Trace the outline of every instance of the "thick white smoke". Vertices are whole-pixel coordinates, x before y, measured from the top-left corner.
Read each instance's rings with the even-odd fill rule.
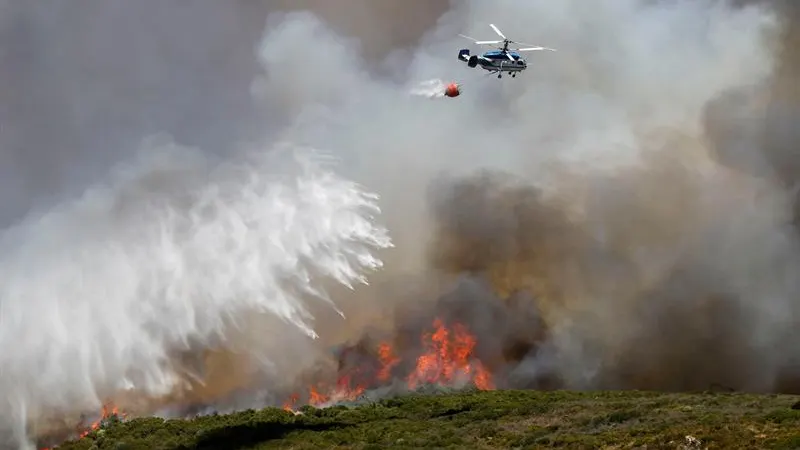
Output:
[[[211,347],[226,346],[225,331],[250,314],[269,314],[289,325],[285,330],[262,330],[263,335],[275,337],[294,328],[315,337],[305,301],[314,297],[329,302],[316,277],[331,278],[345,285],[365,282],[364,273],[381,267],[371,251],[392,245],[384,229],[372,222],[377,209],[376,198],[348,180],[337,177],[315,153],[270,149],[249,153],[235,160],[216,161],[195,150],[156,140],[149,143],[137,160],[117,170],[105,184],[92,187],[81,197],[29,218],[0,234],[0,395],[4,402],[0,416],[5,423],[54,412],[80,412],[98,410],[104,398],[128,386],[143,395],[162,395],[171,391],[179,380],[171,356],[192,346]]]

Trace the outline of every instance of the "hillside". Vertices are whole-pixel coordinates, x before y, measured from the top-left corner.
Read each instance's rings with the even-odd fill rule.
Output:
[[[300,415],[274,408],[186,420],[139,419],[123,422],[112,419],[101,429],[80,440],[67,443],[58,448],[65,450],[211,449],[332,448],[471,448],[476,449],[509,448],[706,448],[711,449],[800,448],[800,406],[793,396],[707,393],[697,394],[669,394],[631,391],[590,393],[526,391],[472,391],[435,395],[414,395],[353,407],[339,406],[326,409],[305,408]]]

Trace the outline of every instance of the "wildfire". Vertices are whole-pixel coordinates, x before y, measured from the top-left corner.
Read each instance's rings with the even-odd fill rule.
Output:
[[[119,408],[113,405],[103,405],[101,412],[101,417],[90,425],[90,427],[82,432],[79,437],[84,437],[90,433],[100,428],[105,421],[113,417],[125,418],[125,413],[120,413]]]
[[[87,427],[81,426],[78,435],[81,439],[92,432],[101,428],[105,422],[114,417],[122,419],[126,417],[126,414],[120,411],[118,407],[110,404],[107,404],[102,406],[100,418],[93,422]],[[52,450],[57,447],[50,448],[49,446],[40,450]]]
[[[386,343],[381,343],[378,349],[379,359],[382,365],[382,366],[377,376],[378,380],[383,382],[388,381],[391,377],[391,370],[400,362],[400,358],[396,356],[390,344]]]
[[[458,387],[470,383],[482,390],[495,390],[491,374],[476,357],[474,353],[477,342],[475,337],[464,325],[457,323],[448,326],[442,319],[433,320],[431,329],[420,337],[422,353],[404,363],[401,353],[407,356],[408,352],[400,352],[389,342],[381,342],[371,349],[371,356],[367,358],[360,354],[355,355],[356,364],[340,369],[336,383],[317,383],[308,387],[305,396],[294,392],[282,407],[287,411],[294,412],[299,404],[304,404],[319,407],[344,401],[354,401],[368,390],[388,385],[392,381],[401,380],[409,390],[414,390],[423,385],[432,385]],[[103,426],[110,419],[127,417],[115,405],[108,404],[103,406],[100,417],[79,433],[79,437],[84,437]],[[363,350],[350,349],[350,355]]]
[[[477,341],[466,327],[457,323],[449,327],[438,317],[433,323],[432,330],[421,337],[423,352],[416,360],[412,370],[404,376],[396,373],[402,360],[389,342],[381,342],[375,351],[377,369],[359,366],[340,374],[334,387],[320,383],[308,387],[307,404],[317,406],[343,401],[351,401],[356,399],[368,389],[379,387],[393,379],[403,379],[408,389],[413,390],[422,385],[431,385],[450,386],[472,382],[480,390],[493,390],[494,386],[491,374],[475,357],[474,352]],[[288,411],[294,411],[300,399],[300,395],[296,392],[284,403],[283,408]]]
[[[490,390],[494,388],[490,373],[478,362],[470,362],[477,341],[462,324],[455,324],[451,330],[445,327],[441,319],[436,319],[433,324],[435,331],[422,339],[428,351],[418,358],[415,370],[408,378],[407,382],[410,389],[414,389],[421,384],[429,384],[450,385],[457,382],[461,379],[472,381],[479,390]]]
[[[320,406],[328,403],[342,401],[351,401],[356,399],[367,390],[367,386],[355,382],[352,374],[346,374],[339,377],[335,386],[329,386],[324,383],[320,383],[310,386],[308,392],[308,400],[307,404],[314,406]],[[294,411],[299,399],[299,395],[295,393],[283,404],[283,409],[289,411]]]

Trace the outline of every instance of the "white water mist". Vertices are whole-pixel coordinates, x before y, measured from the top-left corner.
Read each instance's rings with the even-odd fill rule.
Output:
[[[88,189],[83,196],[27,219],[0,234],[0,395],[4,403],[0,415],[5,427],[15,424],[19,434],[26,421],[54,411],[75,412],[98,410],[104,397],[126,386],[151,395],[167,394],[178,382],[169,354],[197,344],[225,345],[225,332],[241,317],[254,313],[268,313],[311,336],[315,336],[305,302],[311,297],[328,301],[312,274],[348,285],[366,282],[364,274],[382,265],[371,251],[392,246],[386,230],[373,222],[372,215],[378,212],[376,197],[328,170],[318,155],[293,150],[252,152],[234,160],[212,161],[201,152],[154,140],[134,163],[118,169],[107,183]]]

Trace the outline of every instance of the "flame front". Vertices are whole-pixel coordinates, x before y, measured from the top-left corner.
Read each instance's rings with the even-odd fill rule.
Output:
[[[119,408],[113,405],[103,405],[100,418],[91,424],[89,428],[80,433],[80,437],[83,437],[100,428],[105,421],[113,417],[125,418],[125,415],[120,413]]]
[[[308,399],[307,404],[314,406],[322,406],[329,403],[333,403],[343,401],[351,401],[356,399],[366,391],[367,387],[356,382],[352,374],[343,374],[337,381],[335,386],[330,386],[325,383],[320,383],[313,385],[308,388]],[[299,394],[295,393],[283,404],[283,409],[289,411],[294,411],[300,398]]]
[[[410,389],[415,389],[422,384],[452,385],[460,380],[470,381],[480,390],[490,390],[494,388],[491,376],[479,361],[471,362],[476,341],[473,335],[461,324],[456,324],[449,330],[439,318],[433,322],[434,332],[424,337],[423,344],[428,351],[418,358],[415,371],[408,377],[407,382]]]
[[[421,338],[423,353],[417,357],[410,373],[404,375],[396,373],[403,360],[390,342],[379,342],[375,351],[377,363],[377,370],[359,366],[339,373],[337,383],[333,386],[322,383],[317,383],[307,388],[306,403],[312,406],[321,406],[338,402],[355,400],[367,390],[387,385],[392,379],[402,379],[409,390],[414,390],[423,385],[458,386],[471,383],[480,390],[491,390],[495,388],[491,374],[474,355],[474,350],[477,343],[475,338],[465,326],[457,323],[449,327],[438,317],[433,323],[431,331],[423,334]],[[300,394],[294,392],[282,407],[288,411],[294,411],[301,399]]]
[[[127,417],[125,413],[120,411],[118,407],[109,403],[103,405],[100,412],[100,417],[88,426],[79,426],[76,433],[79,438],[82,438],[99,429],[109,420],[115,417],[121,420]],[[58,446],[54,447],[45,447],[40,450],[50,450],[57,449]]]
[[[492,375],[476,357],[474,352],[477,342],[475,336],[463,325],[458,323],[448,326],[442,319],[435,319],[430,330],[421,335],[422,353],[405,364],[397,349],[389,342],[380,342],[373,350],[372,360],[362,358],[361,363],[349,368],[340,370],[335,383],[318,382],[308,387],[304,396],[297,392],[291,395],[283,405],[284,410],[294,412],[299,405],[305,404],[320,407],[345,401],[354,401],[368,390],[388,385],[394,381],[400,380],[410,391],[424,385],[458,387],[470,383],[481,390],[495,390]],[[100,417],[87,427],[82,427],[79,436],[83,437],[100,428],[111,418],[116,417],[121,419],[127,416],[111,403],[102,407]]]
[[[377,377],[379,381],[385,382],[390,380],[392,369],[400,362],[400,358],[396,356],[390,344],[384,342],[379,345],[378,351],[381,367]]]

